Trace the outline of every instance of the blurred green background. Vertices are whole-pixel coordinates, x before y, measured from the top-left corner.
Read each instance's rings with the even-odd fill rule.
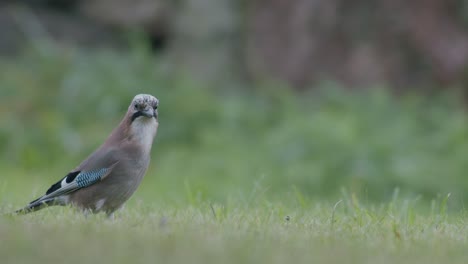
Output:
[[[98,146],[118,123],[134,95],[149,92],[160,99],[160,126],[154,146],[150,169],[133,202],[180,204],[215,203],[248,203],[252,200],[259,200],[301,204],[316,200],[336,201],[344,195],[354,195],[370,203],[388,201],[397,194],[427,203],[451,193],[451,207],[459,209],[468,201],[468,127],[465,94],[468,53],[466,22],[467,6],[464,1],[416,1],[408,5],[401,1],[358,1],[351,7],[341,0],[315,1],[324,4],[315,6],[308,0],[298,1],[136,1],[129,6],[127,1],[7,1],[0,4],[0,93],[0,188],[2,203],[18,206],[41,194],[52,183],[62,177]],[[415,18],[406,13],[423,9]],[[432,28],[427,32],[421,32],[420,28]]]

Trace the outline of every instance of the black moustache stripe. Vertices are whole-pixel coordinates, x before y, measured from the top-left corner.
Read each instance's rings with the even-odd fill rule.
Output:
[[[131,120],[132,122],[137,118],[144,115],[143,114],[141,111],[137,111],[139,112],[136,112],[132,115]]]

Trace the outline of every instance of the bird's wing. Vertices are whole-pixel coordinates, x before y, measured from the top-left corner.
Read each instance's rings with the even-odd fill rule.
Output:
[[[51,204],[56,203],[60,204],[60,200],[56,200],[62,196],[75,191],[79,189],[87,187],[103,179],[109,175],[117,163],[117,162],[106,168],[103,168],[91,170],[75,171],[71,172],[61,180],[54,184],[47,190],[46,194],[35,200],[29,203],[26,207],[22,209],[17,211],[17,213],[30,211],[42,206]]]
[[[54,198],[59,196],[64,195],[82,188],[87,187],[105,178],[111,171],[114,165],[107,168],[102,168],[93,170],[85,171],[76,171],[70,173],[61,180],[51,186],[47,191],[45,195],[38,199],[38,200]]]

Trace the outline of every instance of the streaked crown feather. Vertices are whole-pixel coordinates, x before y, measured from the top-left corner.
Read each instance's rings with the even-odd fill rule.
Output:
[[[137,94],[132,101],[132,105],[147,105],[153,108],[158,106],[159,102],[159,100],[155,97],[151,95],[147,94]]]

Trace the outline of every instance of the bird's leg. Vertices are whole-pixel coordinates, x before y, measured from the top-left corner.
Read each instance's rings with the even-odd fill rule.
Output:
[[[112,220],[110,221],[115,221],[115,215],[113,211],[112,213],[108,213],[107,215],[108,219]]]
[[[106,212],[108,219],[115,220],[115,212],[120,211],[124,206],[125,205],[121,205],[120,207],[106,211]]]
[[[86,220],[92,213],[93,212],[89,209],[83,209],[82,211],[84,216],[85,216]]]

